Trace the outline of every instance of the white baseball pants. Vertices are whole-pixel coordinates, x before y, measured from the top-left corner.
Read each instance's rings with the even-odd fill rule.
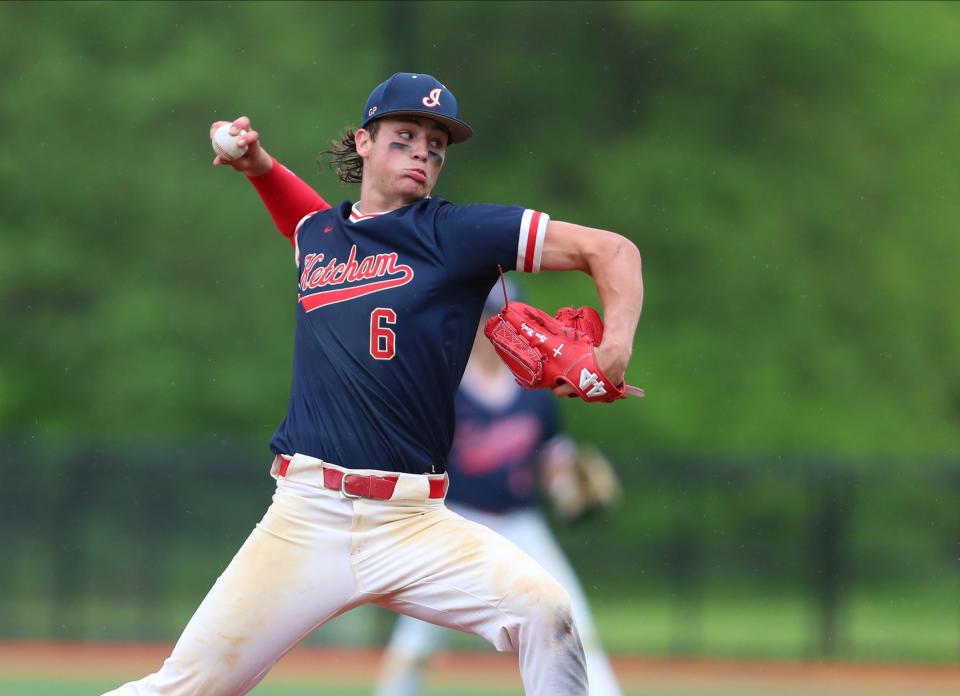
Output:
[[[428,498],[428,476],[400,474],[391,501],[346,497],[322,486],[321,460],[296,454],[278,484],[270,508],[202,602],[159,672],[110,692],[108,696],[231,696],[247,693],[263,679],[278,659],[317,627],[360,604],[371,603],[420,619],[482,636],[500,651],[518,651],[523,688],[528,696],[588,696],[584,652],[573,620],[568,593],[539,565],[511,543],[484,526],[466,520],[447,509],[442,500]],[[392,472],[350,471],[386,475]]]
[[[493,530],[515,544],[548,571],[569,592],[575,622],[584,645],[590,696],[623,696],[615,675],[600,643],[585,594],[574,572],[540,512],[532,509],[518,510],[502,514],[494,514],[463,506],[450,506],[453,510],[465,518],[479,523]],[[376,696],[418,696],[422,695],[425,663],[430,656],[446,644],[447,632],[438,626],[403,616],[397,621],[386,652]]]

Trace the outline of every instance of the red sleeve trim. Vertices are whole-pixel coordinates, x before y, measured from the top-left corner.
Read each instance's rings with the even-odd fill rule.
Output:
[[[309,214],[331,208],[331,205],[307,184],[274,158],[274,166],[268,173],[255,177],[247,177],[257,191],[272,218],[277,229],[292,242],[299,223]]]
[[[519,233],[517,255],[516,271],[535,273],[540,272],[540,267],[543,243],[550,217],[545,213],[528,209],[522,215]]]

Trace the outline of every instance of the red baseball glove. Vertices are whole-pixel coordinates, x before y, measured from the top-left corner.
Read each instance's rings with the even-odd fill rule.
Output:
[[[518,384],[527,389],[547,388],[551,389],[563,383],[569,384],[580,398],[588,402],[611,402],[631,395],[643,397],[643,390],[623,384],[615,385],[602,373],[596,361],[595,346],[600,345],[603,335],[603,323],[596,311],[589,307],[576,308],[570,307],[563,308],[553,317],[536,308],[521,302],[510,302],[496,315],[490,318],[484,328],[484,333],[514,375]]]

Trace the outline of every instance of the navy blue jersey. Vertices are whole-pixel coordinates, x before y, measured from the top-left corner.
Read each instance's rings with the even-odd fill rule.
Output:
[[[456,394],[456,433],[448,464],[450,484],[446,500],[490,512],[500,512],[532,505],[538,487],[539,459],[544,444],[558,434],[556,398],[547,390],[523,390],[517,387],[513,399],[494,408],[475,398],[467,388],[461,388]]]
[[[336,208],[314,213],[302,221],[294,237],[298,277],[297,319],[291,393],[287,413],[270,442],[275,453],[310,455],[344,467],[418,473],[444,473],[454,429],[454,395],[470,352],[485,298],[498,277],[498,264],[505,270],[538,271],[543,240],[549,217],[518,206],[477,205],[457,206],[438,198],[429,198],[383,214],[361,215],[348,201]]]

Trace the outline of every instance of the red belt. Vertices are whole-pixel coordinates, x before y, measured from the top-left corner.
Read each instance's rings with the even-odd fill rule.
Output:
[[[327,467],[323,467],[323,483],[326,488],[340,491],[344,496],[353,498],[360,497],[385,500],[392,498],[399,476],[395,475],[389,475],[385,476],[360,474]],[[444,498],[447,486],[447,478],[429,478],[429,499]],[[278,476],[285,477],[291,460],[282,456]]]

